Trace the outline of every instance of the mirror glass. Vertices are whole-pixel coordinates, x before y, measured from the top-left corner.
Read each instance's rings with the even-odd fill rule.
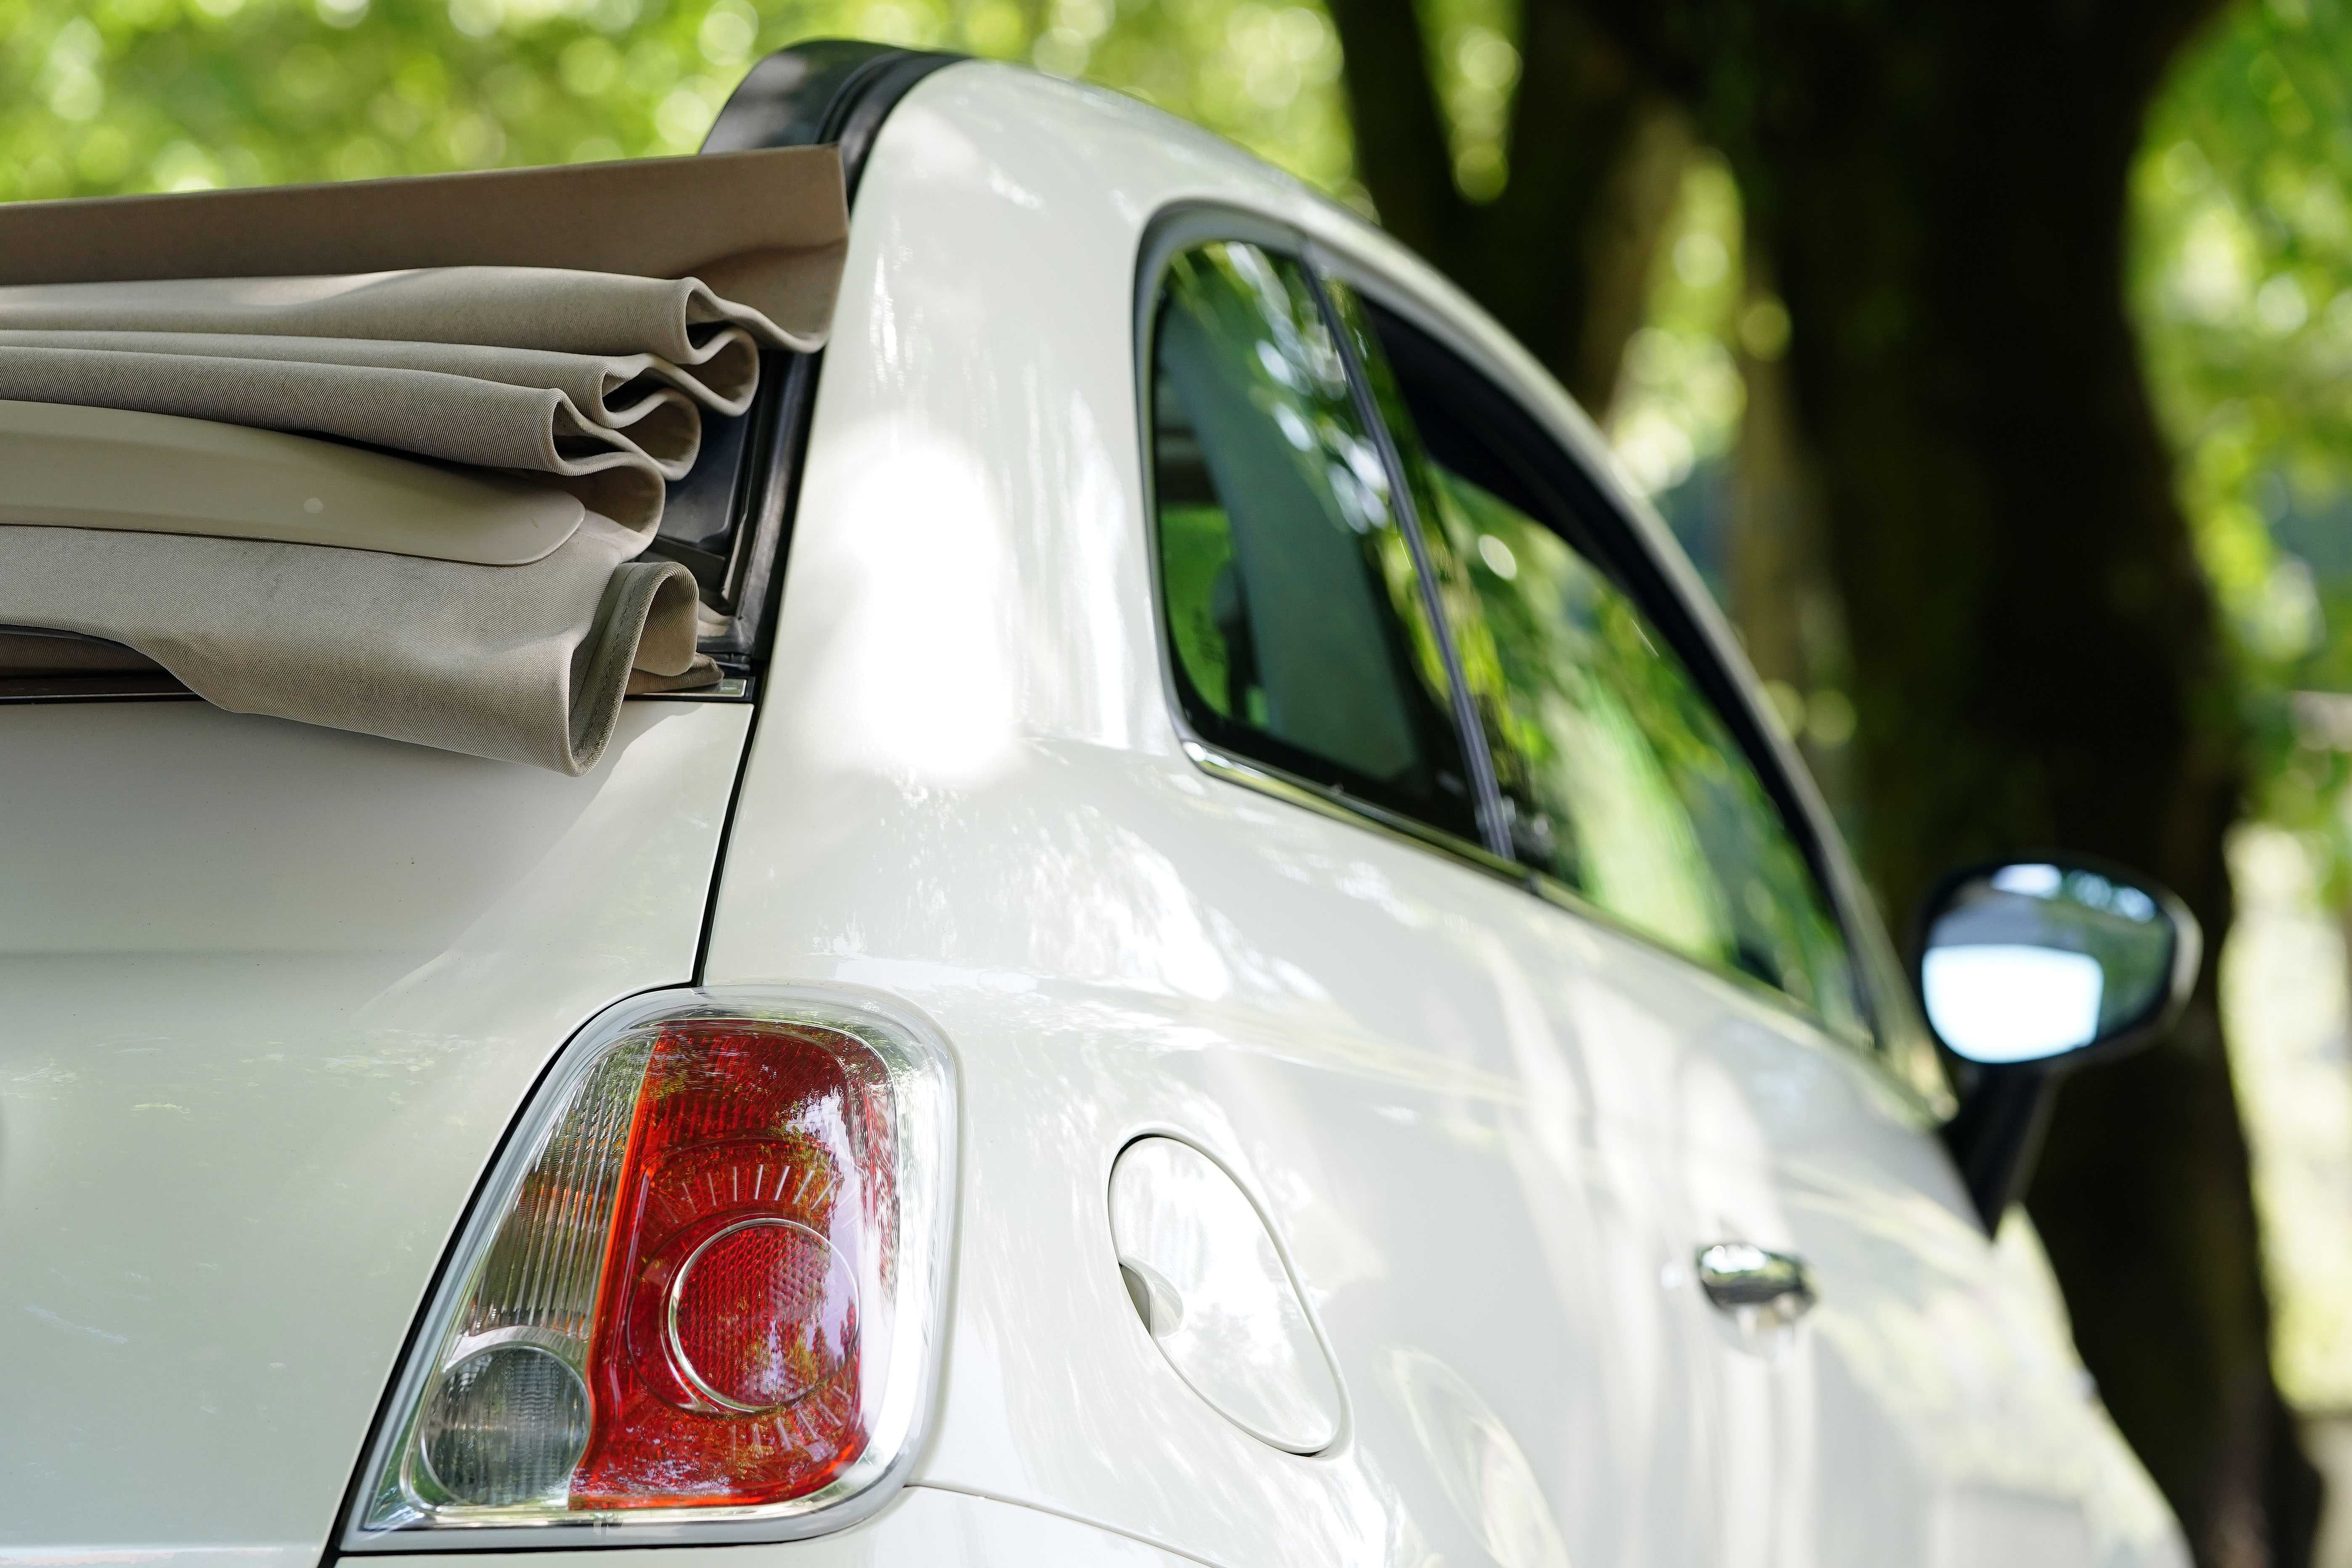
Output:
[[[2102,1041],[2133,1027],[2162,1003],[2170,988],[2178,933],[2159,896],[2142,887],[2099,872],[2043,862],[2009,864],[1955,883],[1932,914],[1921,971],[1923,999],[1931,1025],[1954,1053],[1984,1064],[2045,1060]]]

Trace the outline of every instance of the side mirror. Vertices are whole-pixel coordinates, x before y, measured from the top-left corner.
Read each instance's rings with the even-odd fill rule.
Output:
[[[2183,904],[2159,886],[2107,865],[2053,858],[1973,867],[1947,878],[1927,899],[1920,923],[1916,979],[1929,1023],[1948,1051],[1969,1067],[1961,1106],[1943,1133],[1981,1218],[1990,1231],[2025,1185],[2038,1151],[2057,1078],[2073,1068],[2131,1051],[2151,1040],[2178,1015],[2193,988],[2202,951],[2200,928]]]

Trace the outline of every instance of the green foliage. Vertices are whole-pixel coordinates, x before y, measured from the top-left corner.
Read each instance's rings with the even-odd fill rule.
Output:
[[[2224,986],[2234,1065],[2252,1137],[2276,1318],[2273,1355],[2283,1390],[2305,1408],[2340,1407],[2352,1392],[2352,1341],[2343,1301],[2341,1176],[2341,998],[2333,986],[2342,936],[2316,915],[2352,901],[2352,20],[2345,0],[2242,0],[2178,68],[2157,106],[2135,176],[2131,294],[2156,405],[2179,455],[2179,489],[2233,634],[2256,748],[2251,759],[2254,813],[2294,835],[2264,831],[2243,839],[2234,864],[2250,917],[2240,925]],[[2313,873],[2312,929],[2298,931],[2281,888],[2300,880]]]
[[[2352,692],[2352,8],[2340,0],[2257,0],[2239,5],[2179,68],[2157,107],[2134,182],[2136,232],[2130,287],[2157,407],[2180,455],[2180,487],[2206,567],[2234,632],[2259,747],[2254,771],[2258,810],[2314,836],[2340,903],[2352,894],[2352,842],[2341,808],[2352,729],[2343,705],[2314,694]]]
[[[1327,188],[1345,188],[1349,157],[1335,35],[1319,5],[1238,0],[0,0],[0,200],[184,189],[692,152],[751,61],[798,38],[846,36],[1034,61],[1046,70],[1097,78],[1204,123]]]
[[[1470,200],[1486,201],[1498,195],[1508,181],[1507,122],[1522,62],[1517,44],[1520,8],[1516,0],[1423,0],[1419,12],[1427,44],[1430,72],[1445,117],[1456,185]]]
[[[1163,597],[1169,622],[1169,636],[1185,676],[1203,703],[1223,716],[1263,727],[1266,720],[1259,689],[1250,688],[1261,700],[1235,712],[1227,640],[1215,617],[1219,583],[1234,570],[1232,522],[1222,505],[1162,503],[1157,512]]]

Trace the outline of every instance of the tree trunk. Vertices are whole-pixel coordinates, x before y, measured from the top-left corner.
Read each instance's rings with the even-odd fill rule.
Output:
[[[1827,570],[1822,557],[1817,486],[1800,447],[1784,361],[1741,355],[1740,367],[1745,393],[1731,487],[1727,608],[1738,630],[1749,662],[1759,677],[1809,692],[1823,673],[1806,630],[1806,602]]]
[[[1860,5],[1748,6],[1601,0],[1636,58],[1690,95],[1702,129],[1730,155],[1795,326],[1790,364],[1805,445],[1818,457],[1831,566],[1846,614],[1859,723],[1856,757],[1864,857],[1882,898],[1899,919],[1942,870],[1969,858],[2053,847],[2098,853],[2159,876],[2204,923],[2209,955],[2194,1008],[2170,1039],[2134,1061],[2084,1073],[2065,1087],[2029,1203],[2065,1290],[2082,1351],[2111,1410],[2183,1520],[2200,1561],[2218,1568],[2307,1560],[2317,1487],[2268,1369],[2268,1317],[2243,1141],[2220,1032],[2212,967],[2231,912],[2221,838],[2240,810],[2239,730],[2217,615],[2171,490],[2169,460],[2148,407],[2122,292],[2126,181],[2148,94],[2208,0],[2097,11],[1950,0],[1876,21]]]
[[[1357,167],[1387,229],[1449,275],[1541,358],[1595,419],[1605,417],[1626,341],[1642,323],[1650,264],[1692,145],[1685,118],[1670,99],[1637,77],[1622,52],[1567,0],[1528,0],[1523,20],[1520,79],[1511,111],[1508,183],[1491,204],[1474,204],[1459,193],[1424,38],[1412,0],[1335,0],[1331,12],[1343,46],[1343,81],[1352,106]]]
[[[1733,458],[1727,523],[1727,610],[1759,677],[1785,685],[1807,699],[1805,718],[1794,738],[1841,827],[1851,835],[1855,825],[1850,761],[1851,719],[1830,706],[1852,684],[1843,614],[1830,574],[1816,467],[1798,424],[1783,345],[1771,345],[1765,353],[1745,345],[1738,360],[1746,400]],[[1775,298],[1769,269],[1749,239],[1745,296],[1749,308]]]

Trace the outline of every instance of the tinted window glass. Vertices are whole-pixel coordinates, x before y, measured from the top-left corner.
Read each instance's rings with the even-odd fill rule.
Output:
[[[1355,412],[1344,365],[1309,280],[1296,263],[1247,245],[1224,242],[1185,252],[1168,271],[1154,335],[1153,455],[1162,585],[1180,699],[1192,727],[1217,747],[1476,841],[1475,814],[1438,639],[1427,613],[1412,549],[1402,531],[1379,451]]]
[[[1430,550],[1465,675],[1481,710],[1518,857],[1608,913],[1696,959],[1771,985],[1834,1026],[1861,1030],[1847,948],[1826,898],[1752,760],[1665,637],[1627,592],[1569,542],[1576,520],[1475,416],[1445,405],[1441,391],[1399,384],[1355,300],[1335,285],[1332,296],[1362,355],[1376,400],[1392,428],[1431,537]]]

